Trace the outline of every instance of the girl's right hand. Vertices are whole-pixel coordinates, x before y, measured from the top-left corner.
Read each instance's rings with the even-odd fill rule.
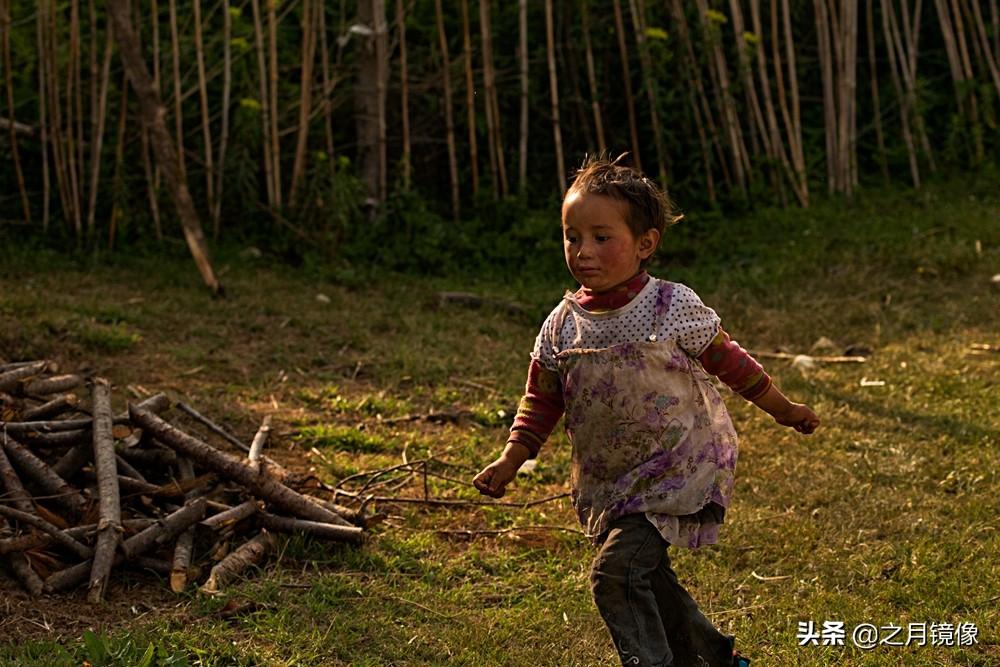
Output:
[[[505,488],[509,482],[513,480],[520,465],[502,455],[474,477],[473,483],[480,493],[494,498],[501,498],[505,493]]]

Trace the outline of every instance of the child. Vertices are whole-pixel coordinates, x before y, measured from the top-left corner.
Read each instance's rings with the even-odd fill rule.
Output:
[[[581,289],[566,296],[545,321],[534,345],[526,389],[503,454],[475,477],[474,484],[485,495],[500,498],[524,461],[534,457],[562,414],[572,449],[572,501],[582,524],[599,549],[591,570],[592,593],[624,665],[728,666],[750,664],[733,649],[734,639],[719,632],[703,615],[672,571],[666,549],[669,544],[691,548],[714,543],[732,492],[738,440],[723,402],[706,371],[773,416],[776,421],[808,435],[820,422],[810,407],[788,401],[758,364],[721,329],[718,317],[689,287],[651,277],[641,268],[657,248],[664,227],[677,222],[665,193],[640,173],[615,161],[590,158],[578,172],[561,206],[566,263]]]

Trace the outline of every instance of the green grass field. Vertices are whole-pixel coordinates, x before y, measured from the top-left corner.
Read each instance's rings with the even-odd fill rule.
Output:
[[[820,337],[872,352],[865,364],[820,364],[803,374],[784,360],[761,360],[787,394],[814,407],[824,424],[811,438],[783,429],[737,396],[725,394],[742,440],[735,499],[718,545],[696,551],[673,550],[675,569],[704,609],[757,665],[1000,665],[1000,477],[1000,354],[972,349],[973,344],[1000,345],[1000,236],[1000,195],[993,184],[930,188],[922,193],[869,194],[853,204],[824,203],[809,211],[764,211],[740,220],[702,219],[669,231],[654,274],[690,284],[722,317],[727,330],[749,350],[807,352]],[[229,298],[211,300],[186,257],[71,260],[9,246],[0,250],[0,358],[54,357],[65,368],[106,375],[115,383],[116,408],[123,406],[130,386],[186,399],[246,439],[267,412],[276,420],[272,457],[313,471],[330,485],[354,473],[434,456],[427,489],[433,498],[480,499],[467,481],[501,449],[539,323],[570,283],[513,273],[502,280],[390,277],[340,284],[318,271],[296,272],[267,258],[216,257]],[[587,574],[593,549],[579,533],[567,498],[528,507],[439,507],[381,502],[377,508],[389,515],[361,548],[338,547],[299,538],[286,541],[265,572],[209,599],[195,592],[173,596],[165,582],[134,574],[111,586],[108,605],[94,610],[81,594],[32,602],[8,583],[0,591],[0,665],[337,665],[613,665],[617,658],[590,598]],[[850,632],[861,623],[907,628],[909,624],[974,624],[979,632],[972,646],[854,646]],[[568,443],[560,431],[545,447],[535,469],[517,480],[504,500],[529,501],[567,492]],[[798,624],[844,621],[846,646],[798,646]],[[438,303],[440,290],[463,290],[524,305],[525,315],[489,305],[477,309]],[[381,419],[441,410],[467,410],[471,417],[455,425]],[[386,495],[423,497],[424,479],[420,476],[378,489]],[[224,619],[225,604],[254,602],[248,612]],[[531,259],[548,267],[562,260],[556,256]]]

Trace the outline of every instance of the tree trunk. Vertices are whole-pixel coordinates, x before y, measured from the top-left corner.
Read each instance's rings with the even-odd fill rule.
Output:
[[[232,81],[232,68],[231,47],[232,17],[230,13],[229,0],[222,0],[223,24],[223,87],[221,117],[221,128],[218,165],[217,169],[214,207],[212,212],[213,224],[213,237],[217,239],[220,233],[225,166],[229,135],[230,104]]]
[[[397,0],[396,7],[396,16],[400,53],[400,95],[402,130],[402,167],[403,171],[402,185],[403,191],[409,191],[411,186],[411,156],[410,133],[408,70],[408,58],[406,36],[406,16],[404,0]]]
[[[519,167],[518,174],[519,190],[522,194],[526,193],[527,181],[529,123],[529,83],[528,31],[527,14],[528,4],[527,0],[519,0],[519,48],[518,53],[520,80],[520,130],[519,153]]]
[[[15,174],[22,206],[25,223],[30,225],[31,219],[31,212],[21,165],[17,138],[15,130],[16,116],[14,103],[12,61],[10,50],[10,35],[11,27],[10,0],[3,0],[0,4],[0,23],[3,27],[0,31],[0,50],[3,58],[4,80],[10,132],[9,135]]]
[[[267,12],[268,32],[268,45],[270,112],[270,126],[271,152],[275,207],[279,209],[283,206],[283,193],[281,171],[281,160],[280,137],[278,119],[279,115],[278,92],[277,94],[279,76],[277,42],[277,27],[276,4],[278,0],[265,0]]]
[[[152,130],[153,143],[157,161],[164,170],[171,196],[177,209],[189,249],[205,283],[214,294],[222,294],[222,287],[215,276],[209,260],[202,227],[189,192],[179,157],[163,120],[164,112],[140,52],[137,39],[128,12],[127,0],[108,0],[108,9],[114,22],[114,33],[128,78],[140,101],[144,123]]]
[[[484,67],[484,82],[487,111],[486,115],[491,148],[491,161],[494,165],[494,193],[500,197],[506,197],[509,191],[507,181],[499,109],[495,79],[492,43],[492,28],[490,0],[480,0],[480,22]]]
[[[667,187],[668,171],[668,157],[664,147],[659,119],[659,108],[656,91],[656,78],[652,70],[652,65],[646,43],[645,5],[643,0],[630,0],[629,4],[637,46],[642,74],[650,112],[651,125],[654,137],[654,143],[657,154],[659,180],[662,187]]]
[[[263,151],[264,168],[268,200],[268,204],[273,210],[278,207],[275,191],[273,167],[274,163],[272,156],[271,125],[270,117],[272,112],[270,106],[269,80],[267,61],[263,37],[263,28],[259,0],[251,0],[254,24],[255,46],[257,56],[258,78],[261,112],[261,132]]]
[[[209,119],[209,106],[205,70],[205,65],[201,11],[201,0],[194,0],[192,4],[193,14],[195,49],[198,77],[198,87],[200,102],[202,131],[204,147],[207,210],[211,212],[215,211],[214,192],[214,169],[212,137]]]
[[[878,153],[877,157],[884,183],[888,185],[890,181],[881,112],[880,94],[877,74],[878,66],[875,45],[874,11],[873,7],[876,0],[866,0],[866,26],[870,82],[873,105],[873,116],[875,127]]]

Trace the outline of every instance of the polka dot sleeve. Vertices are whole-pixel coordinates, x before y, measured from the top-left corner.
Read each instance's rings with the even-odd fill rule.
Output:
[[[675,283],[670,307],[667,319],[671,335],[675,337],[679,346],[692,357],[699,357],[713,340],[719,331],[721,320],[714,310],[704,304],[698,295],[686,285]]]

